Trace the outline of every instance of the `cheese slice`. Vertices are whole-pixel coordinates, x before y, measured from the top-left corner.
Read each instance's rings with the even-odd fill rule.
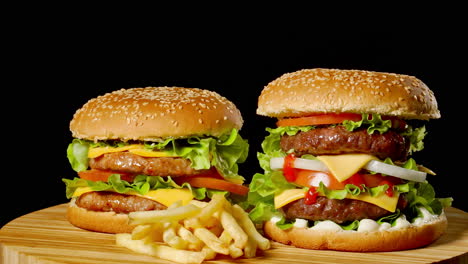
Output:
[[[134,154],[145,157],[169,157],[170,155],[163,151],[159,151],[149,150],[144,148],[144,145],[140,144],[130,144],[132,145],[128,145],[121,147],[100,147],[90,148],[88,151],[88,158],[95,158],[107,153],[119,152],[128,151]]]
[[[124,194],[130,195],[134,195],[146,198],[160,203],[168,207],[174,203],[180,201],[182,202],[182,205],[187,205],[194,198],[192,192],[188,189],[159,189],[155,190],[152,190],[144,195],[142,195],[137,192],[133,191]],[[77,197],[85,193],[94,191],[89,187],[79,187],[74,191],[73,197]]]
[[[391,198],[384,193],[378,196],[373,197],[367,193],[363,193],[358,196],[353,196],[349,194],[345,197],[349,199],[359,200],[373,204],[378,206],[391,212],[395,212],[397,205],[399,197],[399,193],[395,193]],[[302,189],[288,189],[279,194],[274,197],[275,208],[277,209],[282,207],[285,205],[297,200],[305,197],[306,190]]]
[[[371,155],[365,154],[344,154],[342,155],[329,155],[317,156],[317,158],[324,163],[339,182],[343,182],[352,176],[357,172],[370,161],[377,158]]]

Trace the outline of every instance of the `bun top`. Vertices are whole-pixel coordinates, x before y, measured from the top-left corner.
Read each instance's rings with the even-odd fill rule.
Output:
[[[196,88],[168,87],[147,87],[140,88],[123,89],[106,94],[90,100],[80,109],[76,111],[70,123],[70,127],[73,137],[82,139],[97,140],[117,139],[124,141],[133,140],[158,141],[168,138],[178,138],[207,135],[216,137],[228,132],[234,128],[238,129],[242,128],[243,120],[240,112],[233,103],[215,92]]]
[[[440,114],[434,94],[422,81],[412,76],[398,74],[355,70],[319,69],[307,69],[285,74],[268,84],[262,91],[258,101],[257,114],[267,116],[280,118],[287,117],[297,117],[320,113],[372,113],[395,116],[405,119],[419,119],[426,120],[432,118],[439,118]]]

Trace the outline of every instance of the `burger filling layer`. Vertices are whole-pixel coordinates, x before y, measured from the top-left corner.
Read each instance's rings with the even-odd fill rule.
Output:
[[[146,198],[133,195],[129,195],[112,192],[100,191],[102,192],[91,192],[85,193],[78,197],[76,201],[77,206],[91,211],[108,212],[122,213],[127,214],[131,212],[139,211],[162,210],[166,209],[166,206],[158,202]]]
[[[106,170],[118,171],[120,172],[134,174],[140,174],[152,176],[159,176],[164,177],[168,176],[175,177],[193,175],[207,172],[210,170],[197,170],[191,167],[191,162],[190,160],[178,157],[145,157],[128,152],[114,152],[110,153],[106,153],[98,157],[89,159],[89,165],[91,169]]]

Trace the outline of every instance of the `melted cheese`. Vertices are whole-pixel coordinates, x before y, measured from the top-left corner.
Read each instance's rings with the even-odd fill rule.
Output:
[[[142,195],[134,191],[128,192],[124,194],[130,195],[134,195],[146,198],[152,200],[156,201],[168,207],[174,203],[182,200],[182,205],[187,205],[194,198],[191,191],[188,189],[159,189],[155,190],[152,190],[144,195]],[[85,193],[94,191],[89,187],[79,187],[74,191],[73,197],[77,197]]]
[[[128,151],[134,154],[145,157],[166,157],[171,156],[166,153],[167,152],[161,151],[157,151],[149,150],[144,148],[144,145],[140,144],[132,144],[127,146],[119,147],[100,147],[90,148],[88,152],[88,158],[95,158],[107,153],[117,152]]]
[[[374,156],[366,154],[345,154],[341,155],[329,155],[317,156],[317,159],[323,162],[327,166],[329,170],[335,177],[339,182],[343,182],[352,176],[357,172],[371,160],[376,159]]]
[[[378,196],[373,197],[366,193],[364,193],[357,196],[353,196],[349,194],[345,198],[359,200],[373,204],[378,206],[391,212],[395,212],[397,205],[399,197],[399,193],[395,193],[391,198],[384,193]],[[297,200],[305,197],[305,189],[288,189],[279,194],[274,197],[275,208],[277,209],[282,207],[285,205]]]

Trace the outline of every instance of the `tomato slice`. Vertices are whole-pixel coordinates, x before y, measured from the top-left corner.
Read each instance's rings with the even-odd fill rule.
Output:
[[[298,170],[296,178],[294,182],[295,183],[302,186],[309,187],[313,186],[318,188],[321,181],[327,188],[336,190],[340,190],[345,188],[345,184],[340,182],[332,175],[328,173],[319,171],[303,170]]]
[[[290,153],[292,154],[289,154],[284,158],[283,173],[287,181],[292,182],[296,179],[297,175],[296,175],[298,170],[294,168],[294,165],[295,157],[294,153]]]
[[[225,180],[209,177],[204,177],[194,176],[192,177],[178,177],[173,179],[179,184],[185,182],[189,183],[192,187],[203,187],[213,189],[226,191],[237,194],[241,195],[245,195],[249,192],[249,188],[243,185],[239,184],[232,183]]]
[[[79,177],[86,180],[107,182],[109,177],[113,174],[120,174],[121,180],[124,180],[130,182],[134,181],[135,175],[127,173],[118,172],[114,171],[104,170],[90,169],[92,170],[89,170],[78,172]]]
[[[293,118],[287,118],[279,120],[276,123],[278,127],[287,126],[297,126],[316,125],[337,124],[341,123],[346,120],[359,121],[362,119],[362,115],[353,113],[338,113],[340,114],[333,113],[328,114],[320,114],[303,117]]]

